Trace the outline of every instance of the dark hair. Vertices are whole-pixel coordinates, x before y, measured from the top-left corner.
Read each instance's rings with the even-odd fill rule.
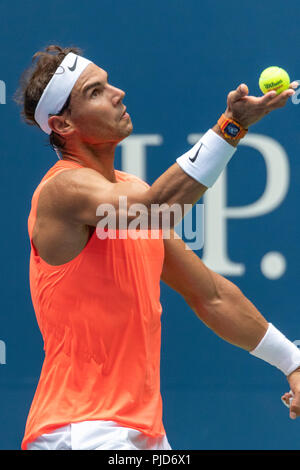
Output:
[[[39,51],[34,54],[32,58],[32,65],[22,73],[20,80],[20,84],[14,96],[15,102],[21,106],[21,116],[27,124],[39,126],[34,117],[35,110],[41,96],[45,88],[51,79],[60,64],[69,52],[82,55],[82,50],[77,47],[73,47],[63,48],[57,45],[48,45],[43,51]],[[58,149],[60,152],[64,147],[65,143],[63,138],[53,131],[48,138],[51,146],[54,150]],[[70,94],[61,111],[56,115],[61,115],[66,109],[70,110],[70,98]]]

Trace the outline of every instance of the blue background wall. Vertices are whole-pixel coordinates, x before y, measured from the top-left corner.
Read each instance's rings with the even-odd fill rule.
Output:
[[[174,162],[175,158],[188,149],[187,136],[192,133],[205,132],[225,109],[227,93],[241,82],[247,83],[251,94],[260,94],[257,83],[260,72],[269,65],[279,65],[287,69],[293,79],[300,79],[298,53],[300,4],[284,8],[281,2],[242,2],[233,5],[223,1],[171,0],[158,1],[118,0],[86,1],[16,2],[0,2],[0,79],[6,83],[6,104],[0,105],[1,139],[1,284],[0,339],[6,343],[6,364],[0,365],[0,449],[19,449],[28,412],[40,372],[43,358],[42,341],[35,319],[30,297],[28,277],[29,247],[27,221],[32,193],[47,169],[55,163],[56,155],[47,145],[45,134],[22,123],[18,109],[12,99],[21,73],[29,64],[33,54],[48,44],[77,45],[84,49],[84,54],[109,72],[111,82],[126,91],[125,103],[134,123],[134,134],[159,134],[163,137],[162,145],[147,148],[147,181],[151,183]],[[201,323],[180,297],[166,286],[162,286],[163,324],[161,380],[164,403],[164,421],[170,443],[174,449],[300,449],[300,421],[291,421],[279,396],[289,388],[284,376],[277,370],[223,341]],[[300,167],[298,151],[300,142],[299,121],[300,107],[290,103],[283,109],[275,112],[253,127],[253,132],[272,137],[287,151],[291,173],[288,194],[278,208],[262,217],[228,221],[228,249],[231,259],[246,264],[245,275],[230,277],[268,318],[292,340],[300,339],[298,296],[300,256],[298,211]],[[246,149],[240,149],[238,157],[228,169],[228,205],[242,206],[258,198],[264,186],[265,172],[262,159],[250,157]],[[268,251],[280,251],[286,259],[288,269],[275,281],[265,277],[260,270],[261,257]],[[120,149],[117,154],[116,166],[121,168]]]

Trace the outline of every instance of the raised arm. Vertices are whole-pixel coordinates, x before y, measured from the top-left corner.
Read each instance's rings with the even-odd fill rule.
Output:
[[[195,204],[202,196],[206,190],[216,179],[231,157],[238,142],[224,137],[217,123],[203,140],[203,146],[199,152],[201,141],[194,146],[191,150],[181,157],[180,164],[176,162],[157,179],[149,189],[142,189],[131,183],[117,183],[111,182],[95,170],[87,168],[65,171],[55,177],[55,183],[47,185],[56,215],[76,223],[96,226],[101,218],[96,212],[99,204],[110,204],[116,211],[117,220],[119,220],[119,196],[127,196],[127,207],[137,203],[143,205],[148,215],[150,213],[152,205],[177,204],[184,206],[184,204]],[[229,93],[225,114],[229,119],[234,119],[246,128],[258,121],[266,114],[273,110],[284,106],[288,99],[294,92],[291,88],[277,96],[275,92],[270,92],[261,98],[249,96],[246,85],[240,85],[236,90]],[[128,223],[132,220],[127,216]]]

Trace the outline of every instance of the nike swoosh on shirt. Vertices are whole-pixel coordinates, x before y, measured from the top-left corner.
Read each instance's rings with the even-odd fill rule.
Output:
[[[194,157],[191,158],[190,156],[189,159],[191,162],[195,162],[195,161],[197,158],[200,150],[203,144],[201,142],[201,144],[196,153]]]
[[[75,61],[72,67],[68,67],[71,72],[73,72],[76,68],[78,57],[76,57]]]

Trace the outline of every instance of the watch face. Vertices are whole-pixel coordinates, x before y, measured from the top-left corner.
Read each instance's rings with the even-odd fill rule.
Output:
[[[225,130],[226,133],[231,136],[234,137],[240,132],[240,128],[233,123],[229,123],[224,130]]]

